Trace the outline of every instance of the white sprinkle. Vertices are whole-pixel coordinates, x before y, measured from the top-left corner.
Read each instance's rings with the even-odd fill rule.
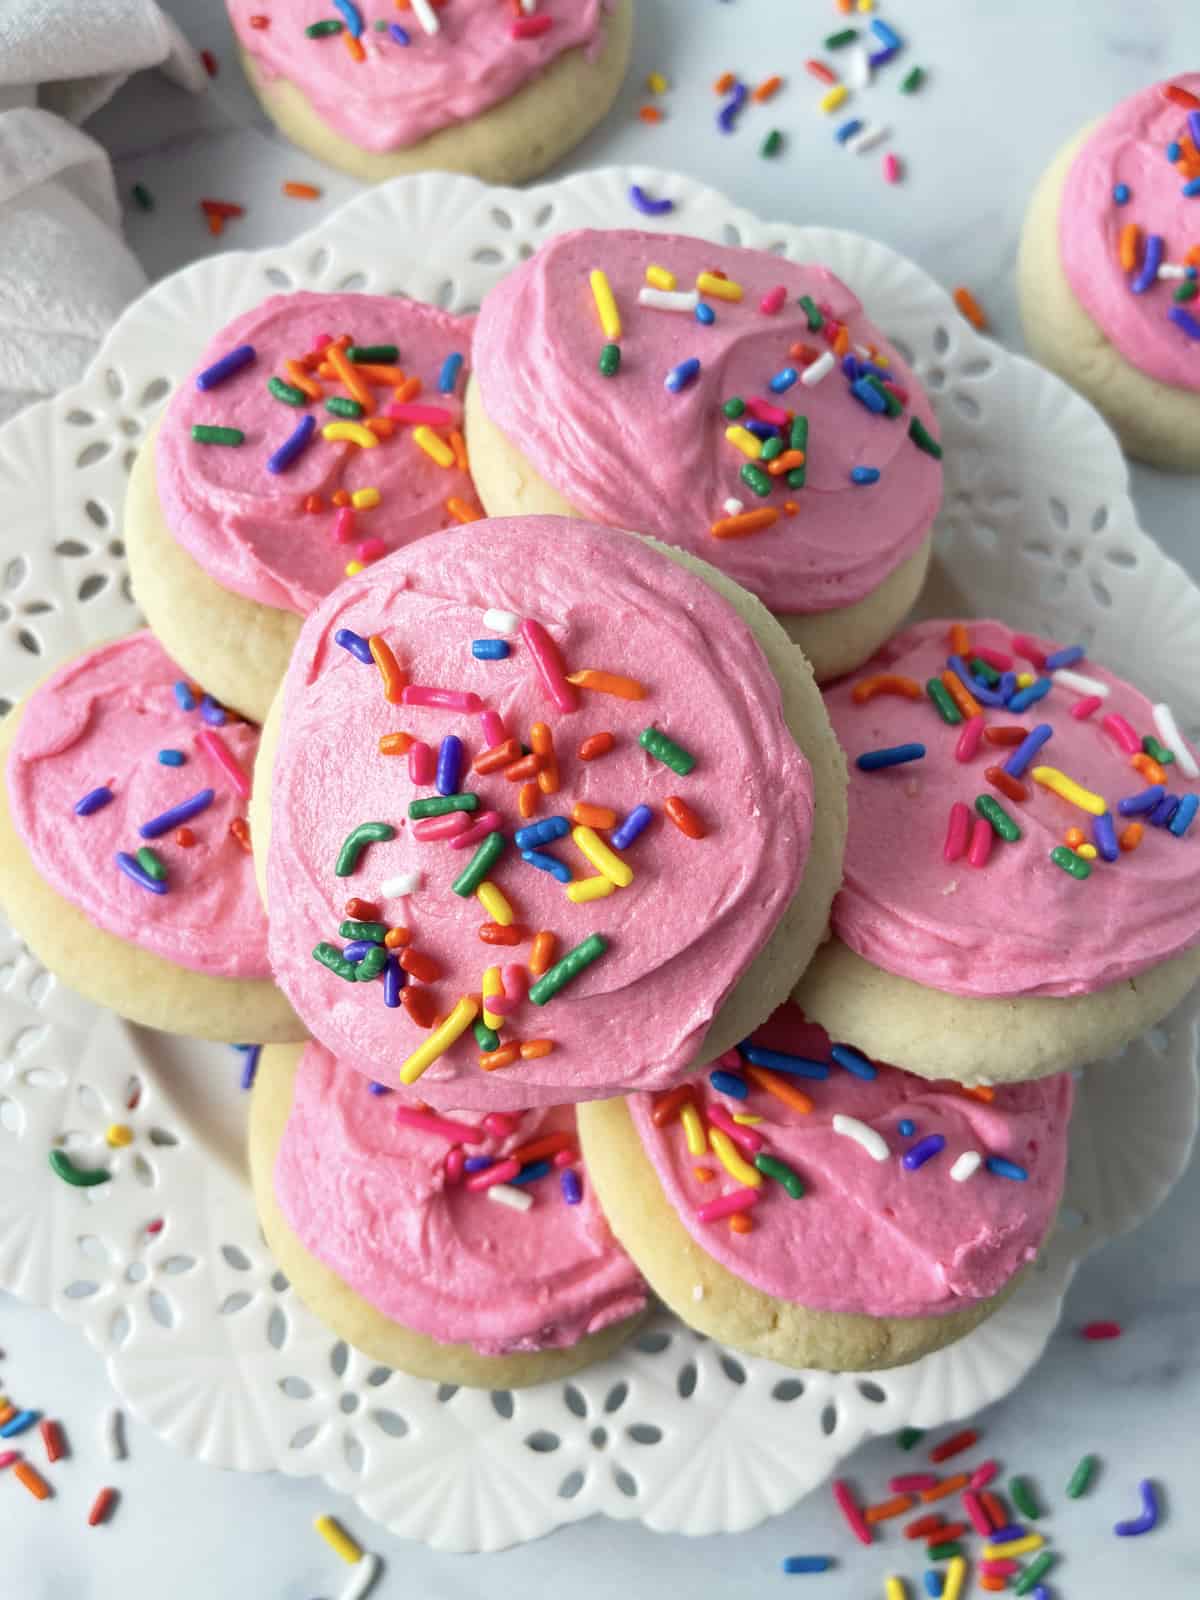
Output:
[[[103,1418],[102,1439],[108,1457],[112,1460],[124,1460],[126,1456],[123,1422],[123,1414],[119,1408],[112,1406]]]
[[[483,623],[485,627],[495,632],[506,634],[513,634],[518,630],[520,623],[520,618],[513,612],[492,608],[484,612]]]
[[[436,14],[431,5],[429,0],[411,0],[411,9],[421,26],[428,35],[436,35],[440,30],[440,25]]]
[[[698,1302],[703,1300],[705,1296],[705,1290],[704,1285],[700,1283],[693,1284],[692,1297],[694,1301]]]
[[[891,130],[884,124],[868,124],[865,128],[848,140],[846,147],[851,153],[862,154],[874,148],[889,136]]]
[[[1181,735],[1171,708],[1165,702],[1153,706],[1153,717],[1157,731],[1162,741],[1173,754],[1183,775],[1190,779],[1200,777],[1200,768]]]
[[[827,351],[802,371],[801,380],[804,385],[811,387],[821,382],[832,370],[835,364],[835,357],[832,351]]]
[[[532,15],[536,10],[537,4],[537,0],[520,0],[522,12],[526,15]]]
[[[1104,699],[1110,695],[1110,686],[1101,681],[1067,669],[1058,669],[1051,674],[1053,681],[1065,688],[1087,696],[1094,696]]]
[[[379,887],[379,893],[383,898],[403,897],[415,893],[421,885],[423,875],[421,869],[413,869],[382,882]]]
[[[380,1558],[375,1553],[366,1552],[355,1564],[352,1572],[339,1596],[339,1600],[363,1600],[377,1577],[380,1567]]]
[[[953,1181],[961,1183],[972,1177],[982,1164],[982,1157],[978,1151],[965,1151],[957,1158],[950,1169],[950,1176]]]
[[[959,885],[959,880],[950,880],[943,888],[941,892],[943,896],[957,892]]]
[[[872,80],[872,70],[867,51],[860,46],[852,49],[845,58],[847,65],[845,80],[848,87],[853,90],[863,89],[869,86]]]
[[[486,1190],[489,1200],[523,1212],[527,1211],[533,1206],[533,1196],[528,1190],[497,1182]]]
[[[889,1155],[889,1149],[883,1137],[875,1130],[856,1118],[839,1113],[834,1115],[832,1124],[834,1131],[855,1141],[877,1162],[887,1161]]]
[[[741,514],[745,508],[743,502],[735,497],[732,497],[723,502],[723,511],[730,516],[735,516]]]
[[[665,311],[682,312],[694,312],[699,302],[699,295],[697,291],[666,291],[651,287],[644,287],[639,292],[638,301],[640,305]]]
[[[1182,264],[1162,263],[1157,270],[1157,276],[1160,280],[1169,279],[1183,279],[1186,275],[1186,269]]]

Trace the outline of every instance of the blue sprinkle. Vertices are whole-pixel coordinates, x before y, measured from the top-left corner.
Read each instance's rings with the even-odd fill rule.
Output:
[[[561,883],[569,883],[573,880],[571,870],[565,863],[546,853],[535,850],[524,850],[521,859],[529,865],[552,875]]]
[[[1189,133],[1194,145],[1200,148],[1200,111],[1193,110],[1188,113],[1187,120]]]
[[[112,790],[105,786],[100,786],[87,793],[77,801],[74,807],[75,814],[82,816],[88,816],[108,805],[114,797]]]
[[[998,1156],[989,1156],[985,1162],[986,1169],[995,1175],[1017,1181],[1026,1181],[1028,1176],[1027,1170],[1014,1162]],[[994,1541],[997,1536],[993,1533],[992,1537]]]
[[[438,383],[438,392],[444,394],[452,394],[455,389],[463,363],[463,355],[458,352],[454,352],[446,357],[440,372]]]
[[[836,1044],[831,1047],[830,1053],[834,1062],[858,1078],[865,1080],[874,1080],[877,1076],[877,1069],[866,1056],[853,1047],[843,1044]]]
[[[552,1170],[552,1166],[550,1160],[539,1160],[524,1166],[518,1174],[508,1181],[513,1185],[523,1185],[535,1182],[549,1175]]]
[[[1182,194],[1186,197],[1193,197],[1200,193],[1200,178],[1193,178],[1186,183],[1182,189]]]
[[[710,1073],[709,1080],[713,1088],[719,1093],[740,1101],[747,1100],[749,1093],[749,1088],[744,1079],[734,1073],[718,1070]]]
[[[254,360],[256,353],[253,346],[246,344],[237,347],[198,374],[195,381],[198,390],[207,391],[216,387]]]
[[[1071,645],[1058,650],[1046,656],[1043,665],[1043,670],[1051,671],[1069,667],[1083,659],[1086,653],[1085,647],[1081,645]]]
[[[1124,183],[1118,183],[1113,190],[1113,199],[1116,204],[1123,205],[1127,203],[1131,197],[1131,191],[1128,185]]]
[[[1003,702],[1006,708],[1009,700],[1016,691],[1016,673],[1012,670],[1002,673],[997,689],[1002,697]]]
[[[125,852],[117,852],[114,858],[118,868],[136,884],[149,892],[160,896],[167,893],[169,884],[164,880],[158,880],[150,876],[137,861],[135,857]]]
[[[744,83],[738,82],[734,86],[730,97],[720,109],[717,115],[717,123],[720,130],[725,133],[732,133],[735,119],[742,109],[748,97],[748,88]]]
[[[1189,793],[1182,798],[1177,809],[1168,826],[1171,833],[1178,837],[1182,837],[1189,829],[1200,807],[1200,801],[1194,793]]]
[[[1191,281],[1195,281],[1200,274],[1200,269],[1193,265],[1188,265],[1184,271],[1185,278]]]
[[[464,1162],[464,1172],[471,1173],[486,1170],[494,1164],[494,1159],[487,1156],[475,1156],[466,1158]]]
[[[1178,141],[1173,140],[1166,145],[1166,159],[1172,163],[1178,160],[1182,152],[1182,147]]]
[[[854,381],[851,385],[851,393],[869,410],[878,415],[884,414],[887,410],[887,403],[875,385],[869,382],[864,377]]]
[[[1008,701],[1008,709],[1013,712],[1023,712],[1048,694],[1053,686],[1052,680],[1048,678],[1040,678],[1026,688],[1018,690]]]
[[[943,1575],[935,1569],[927,1569],[923,1576],[925,1592],[933,1600],[939,1600],[943,1592],[944,1582]]]
[[[368,1092],[375,1096],[384,1096],[393,1092],[388,1086],[376,1081],[371,1081],[368,1085]]]
[[[189,712],[195,709],[196,701],[189,685],[182,680],[176,682],[174,686],[174,694],[177,702],[181,709]]]
[[[826,1572],[832,1565],[832,1558],[825,1556],[804,1556],[797,1555],[784,1558],[781,1564],[783,1571],[788,1574],[812,1574]]]
[[[243,1067],[240,1079],[240,1086],[243,1091],[248,1091],[253,1085],[257,1071],[262,1047],[256,1044],[234,1046],[243,1056]]]
[[[640,803],[621,823],[610,837],[611,846],[617,850],[624,850],[636,840],[652,819],[653,813],[650,807]]]
[[[927,748],[921,743],[911,743],[894,747],[882,748],[866,752],[858,756],[855,763],[860,770],[867,771],[881,770],[925,758]]]
[[[864,124],[861,119],[853,118],[838,127],[835,133],[835,138],[837,142],[844,144],[863,128]]]
[[[1053,735],[1053,727],[1047,723],[1035,726],[1003,763],[1003,771],[1017,780],[1022,776],[1041,748]]]
[[[315,417],[311,414],[306,414],[286,440],[269,456],[266,464],[269,472],[277,475],[283,473],[299,456],[311,441],[317,426]]]
[[[1026,1527],[1016,1524],[1010,1524],[992,1532],[989,1536],[990,1543],[1008,1543],[1013,1542],[1026,1536],[1028,1531]]]
[[[912,1136],[916,1131],[916,1124],[910,1119],[906,1118],[901,1120],[898,1126],[898,1131],[901,1136],[906,1138]]]
[[[1101,858],[1106,861],[1113,862],[1118,861],[1120,853],[1112,816],[1107,811],[1101,815],[1094,817],[1092,823],[1093,841]]]
[[[1004,698],[997,689],[993,690],[989,685],[980,683],[971,672],[962,656],[952,654],[947,659],[947,666],[957,675],[968,691],[984,704],[998,707],[1004,705]]]
[[[940,1134],[932,1134],[922,1139],[905,1152],[901,1159],[901,1163],[905,1170],[916,1171],[945,1148],[945,1138]]]
[[[870,25],[871,30],[881,42],[886,47],[893,51],[899,51],[903,44],[903,40],[888,24],[877,17],[872,17]]]
[[[373,665],[373,658],[367,639],[347,628],[340,628],[335,633],[334,642],[347,651],[363,664]]]
[[[1169,318],[1190,338],[1194,340],[1200,340],[1200,322],[1181,305],[1173,305],[1168,312]]]
[[[830,1068],[827,1063],[754,1045],[749,1039],[736,1046],[739,1052],[750,1064],[786,1074],[821,1080],[829,1078]]]
[[[10,1438],[24,1432],[40,1419],[41,1413],[34,1410],[24,1410],[19,1412],[0,1428],[0,1438]]]
[[[564,1168],[560,1175],[560,1186],[564,1202],[568,1205],[578,1205],[582,1198],[582,1185],[578,1174],[574,1168]]]
[[[1140,269],[1131,281],[1130,288],[1136,294],[1145,293],[1157,283],[1158,270],[1163,258],[1165,241],[1162,235],[1150,234],[1147,239]]]
[[[362,961],[370,950],[376,947],[376,941],[368,939],[351,941],[344,946],[341,953],[347,960],[356,965]]]
[[[1143,1509],[1140,1517],[1115,1524],[1113,1532],[1120,1537],[1137,1536],[1153,1530],[1157,1524],[1159,1515],[1157,1495],[1154,1484],[1149,1480],[1142,1480],[1138,1486]]]
[[[1148,818],[1151,825],[1160,828],[1169,826],[1180,806],[1180,798],[1167,792]]]
[[[484,660],[499,660],[508,658],[510,654],[510,646],[507,641],[500,639],[485,638],[473,640],[471,646],[473,658]]]
[[[778,426],[756,419],[742,419],[742,425],[756,437],[763,440],[781,436],[781,431]]]
[[[139,829],[140,836],[147,841],[157,838],[174,828],[190,821],[209,807],[214,800],[215,792],[211,787],[199,792],[185,801],[145,823]],[[154,892],[165,892],[165,888],[161,887]]]
[[[227,720],[226,711],[211,696],[206,694],[201,701],[200,709],[202,720],[212,726],[223,726]]]
[[[857,466],[851,470],[851,480],[857,485],[870,485],[879,481],[881,475],[879,469],[866,466]]]
[[[799,374],[796,368],[788,366],[782,369],[769,380],[768,386],[772,393],[778,394],[783,393],[795,385],[799,380]]]
[[[1133,816],[1154,811],[1167,794],[1163,785],[1157,784],[1148,787],[1137,794],[1119,799],[1117,810],[1123,816]]]
[[[394,22],[389,25],[389,34],[392,40],[397,44],[401,46],[407,46],[411,43],[410,36],[406,30],[398,24]]]
[[[635,208],[644,214],[654,216],[664,215],[674,211],[675,203],[669,199],[656,199],[647,194],[641,186],[635,184],[629,188],[629,198]]]
[[[464,749],[462,740],[455,735],[449,734],[441,739],[437,758],[435,782],[437,793],[444,796],[458,793],[463,763]]]
[[[356,5],[350,0],[333,0],[334,7],[342,16],[345,20],[348,31],[356,39],[361,37],[364,25],[362,17]]]
[[[693,356],[676,365],[667,375],[665,382],[665,386],[670,392],[677,393],[685,388],[696,379],[701,369],[701,361]]]
[[[705,326],[712,325],[716,319],[715,311],[705,302],[699,301],[695,309],[695,320]]]
[[[184,753],[177,749],[163,749],[158,752],[157,761],[164,766],[179,767],[185,763],[186,757]]]
[[[530,850],[565,837],[570,830],[570,824],[565,816],[555,815],[543,819],[526,827],[516,830],[513,836],[519,850]]]

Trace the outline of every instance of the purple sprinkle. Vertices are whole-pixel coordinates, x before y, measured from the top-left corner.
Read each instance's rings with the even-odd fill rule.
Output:
[[[138,886],[149,892],[160,896],[167,893],[169,884],[164,880],[156,880],[137,862],[136,858],[125,852],[117,852],[114,858],[118,868]]]
[[[342,954],[344,958],[355,964],[360,963],[365,957],[368,951],[377,947],[375,940],[363,940],[351,941],[343,947]]]
[[[1188,113],[1187,120],[1189,133],[1194,145],[1200,150],[1200,111],[1193,110]]]
[[[389,34],[392,40],[399,45],[407,47],[410,43],[410,37],[406,30],[398,24],[393,22],[389,26]]]
[[[1163,236],[1156,234],[1150,234],[1147,239],[1144,253],[1140,269],[1130,283],[1131,290],[1136,294],[1145,293],[1157,283],[1158,269],[1162,262],[1165,242]]]
[[[214,800],[215,792],[211,787],[199,792],[185,801],[145,823],[139,829],[140,836],[147,840],[157,838],[174,828],[190,821],[209,807]]]
[[[462,740],[455,735],[449,734],[442,739],[439,748],[436,770],[436,789],[438,794],[444,796],[457,794],[462,770],[464,749]]]
[[[639,804],[622,822],[611,836],[610,843],[614,849],[623,850],[632,844],[652,819],[653,813],[647,805]]]
[[[1086,653],[1085,648],[1081,645],[1072,645],[1060,649],[1046,656],[1043,665],[1043,670],[1052,671],[1071,666],[1084,658]]]
[[[869,54],[868,59],[870,66],[874,69],[887,64],[898,54],[899,46],[890,46]]]
[[[629,197],[635,208],[644,214],[653,216],[664,215],[673,211],[675,204],[671,199],[656,199],[648,195],[640,186],[635,184],[629,188]]]
[[[906,1151],[901,1159],[902,1165],[906,1170],[915,1171],[943,1150],[946,1142],[941,1134],[932,1134],[920,1140]]]
[[[243,1067],[240,1080],[240,1086],[243,1091],[248,1091],[253,1085],[257,1071],[262,1047],[256,1043],[249,1045],[240,1045],[235,1047],[243,1054]]]
[[[280,474],[287,470],[311,442],[316,429],[316,418],[311,414],[305,414],[293,432],[269,457],[266,464],[267,470],[273,474]]]
[[[206,694],[202,699],[200,709],[203,722],[213,726],[224,726],[227,720],[227,715],[223,707],[213,699],[211,695]]]
[[[1200,322],[1182,306],[1176,305],[1171,307],[1168,314],[1171,320],[1190,338],[1194,340],[1200,340]]]
[[[764,440],[781,436],[781,431],[778,426],[756,419],[751,419],[743,424],[749,432],[759,439]]]
[[[1151,825],[1160,828],[1169,826],[1179,806],[1180,801],[1178,796],[1167,793],[1158,804],[1148,818]]]
[[[108,805],[114,797],[112,790],[105,786],[100,786],[87,793],[77,801],[74,807],[75,813],[80,816],[88,816]]]
[[[368,1086],[368,1090],[372,1095],[379,1096],[387,1095],[393,1092],[388,1086],[376,1081],[371,1081]]]
[[[390,1009],[396,1009],[401,1003],[401,993],[407,982],[407,975],[401,967],[398,959],[394,954],[389,956],[383,972],[383,993],[385,1006]]]
[[[1153,1530],[1157,1524],[1159,1513],[1157,1495],[1154,1484],[1149,1480],[1142,1480],[1138,1486],[1143,1508],[1141,1516],[1130,1520],[1117,1523],[1113,1531],[1119,1537],[1137,1536]]]
[[[568,1205],[578,1205],[582,1198],[582,1185],[578,1174],[574,1168],[564,1168],[560,1175],[560,1185],[564,1201]]]
[[[1025,1527],[1015,1524],[1011,1524],[994,1531],[989,1535],[990,1543],[1009,1543],[1025,1537],[1028,1531]]]
[[[1108,862],[1118,861],[1120,853],[1112,816],[1108,811],[1093,818],[1092,827],[1093,841],[1101,858]]]
[[[373,659],[367,639],[347,628],[342,628],[335,631],[334,642],[347,651],[363,664],[372,665]]]
[[[1118,801],[1118,812],[1123,816],[1131,816],[1153,812],[1165,796],[1166,792],[1163,785],[1157,783],[1134,795],[1125,797]]]
[[[467,1158],[464,1163],[464,1172],[471,1173],[485,1170],[494,1165],[494,1158],[486,1156],[473,1156]]]
[[[255,359],[256,352],[252,345],[246,344],[237,347],[198,374],[195,381],[197,389],[204,391],[213,389],[231,377]]]
[[[735,120],[742,109],[748,97],[748,87],[739,80],[734,86],[729,98],[721,108],[717,116],[717,123],[720,131],[732,134]]]

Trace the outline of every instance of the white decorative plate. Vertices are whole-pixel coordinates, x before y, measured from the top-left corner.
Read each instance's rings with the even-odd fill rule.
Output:
[[[565,1383],[509,1395],[441,1388],[380,1369],[332,1338],[298,1303],[260,1240],[243,1163],[239,1059],[230,1051],[132,1029],[60,987],[7,931],[0,931],[0,1284],[78,1324],[102,1353],[124,1402],[176,1446],[217,1466],[321,1475],[398,1533],[450,1550],[499,1549],[597,1512],[691,1534],[741,1530],[796,1503],[870,1433],[949,1422],[1010,1391],[1042,1352],[1077,1260],[1157,1207],[1186,1163],[1197,1124],[1196,997],[1116,1062],[1089,1069],[1080,1082],[1065,1208],[1040,1262],[1005,1308],[968,1339],[911,1367],[872,1376],[797,1374],[722,1351],[661,1314],[622,1355]],[[1173,706],[1189,731],[1200,725],[1200,684],[1194,672],[1200,593],[1138,528],[1118,447],[1095,413],[1057,380],[974,334],[932,279],[885,247],[847,233],[763,223],[689,179],[641,168],[588,173],[525,191],[491,190],[472,180],[428,174],[368,192],[286,249],[206,259],[157,285],[121,319],[84,382],[0,430],[0,695],[7,706],[63,656],[135,625],[119,529],[127,471],[148,423],[216,329],[273,290],[293,287],[403,292],[463,311],[551,234],[583,225],[669,228],[827,263],[862,295],[877,322],[906,350],[937,404],[945,446],[946,492],[933,585],[946,605],[1075,641]],[[112,1181],[88,1190],[65,1185],[47,1164],[55,1145],[111,1170]],[[633,181],[678,205],[661,220],[634,213],[626,194]],[[134,1129],[130,1146],[110,1151],[103,1135],[115,1120]]]

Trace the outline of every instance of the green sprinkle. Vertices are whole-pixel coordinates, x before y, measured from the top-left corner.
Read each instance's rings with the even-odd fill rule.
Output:
[[[307,26],[305,30],[307,36],[311,38],[319,38],[339,34],[343,28],[342,22],[334,19],[328,19],[315,22]]]
[[[769,461],[774,459],[782,453],[784,448],[783,441],[779,436],[773,436],[764,442],[760,459],[764,461]]]
[[[602,376],[612,377],[618,374],[621,362],[621,353],[620,346],[614,343],[607,343],[601,349],[598,366]]]
[[[355,976],[357,982],[368,982],[378,977],[388,962],[388,952],[382,945],[373,945],[371,949],[367,951],[362,960],[356,965]]]
[[[336,975],[350,982],[355,982],[357,975],[355,965],[344,957],[337,947],[327,942],[321,942],[312,951],[314,958]]]
[[[491,869],[507,847],[507,837],[498,830],[488,834],[479,845],[463,871],[452,883],[453,892],[462,897],[470,897],[489,875]],[[474,795],[461,797],[475,799]]]
[[[783,1186],[791,1198],[796,1199],[802,1198],[805,1192],[804,1185],[798,1174],[791,1168],[771,1155],[764,1153],[759,1153],[754,1156],[754,1166],[765,1175],[773,1178]]]
[[[783,138],[782,131],[777,128],[770,131],[760,147],[760,156],[767,158],[775,156],[782,146]]]
[[[988,821],[996,835],[1009,842],[1015,842],[1022,837],[1022,829],[992,795],[982,794],[975,799],[975,808],[979,815]]]
[[[746,410],[745,400],[739,396],[733,396],[724,403],[722,408],[724,416],[731,421],[735,421],[743,416]]]
[[[111,1174],[103,1169],[82,1169],[76,1166],[68,1153],[60,1149],[52,1149],[49,1153],[49,1164],[53,1172],[62,1180],[75,1187],[95,1187],[110,1180]]]
[[[1056,847],[1050,852],[1050,860],[1069,874],[1080,880],[1086,880],[1091,875],[1091,864],[1064,844]]]
[[[1152,735],[1146,735],[1142,741],[1142,747],[1144,752],[1161,765],[1169,765],[1175,761],[1174,753]]]
[[[1173,301],[1178,302],[1185,302],[1194,299],[1198,292],[1197,283],[1192,280],[1186,280],[1178,285],[1173,293]]]
[[[858,37],[858,30],[854,28],[847,28],[827,36],[824,40],[824,47],[830,49],[838,49],[854,42]]]
[[[360,403],[347,397],[339,396],[330,396],[325,403],[325,407],[328,412],[341,417],[350,418],[357,418],[362,416],[363,408]]]
[[[345,353],[347,359],[352,362],[387,364],[395,364],[399,357],[399,348],[394,344],[356,345],[352,344],[346,348]]]
[[[898,1447],[906,1451],[912,1450],[925,1436],[925,1430],[912,1427],[906,1427],[897,1435],[896,1440]]]
[[[374,24],[375,30],[379,32],[387,31],[389,25],[386,18],[377,18]]]
[[[888,416],[893,418],[901,413],[903,408],[897,397],[874,375],[868,375],[864,381],[871,386],[881,399],[886,407]]]
[[[543,1005],[555,996],[607,950],[608,944],[604,936],[594,932],[566,954],[528,989],[528,1000],[537,1005]]]
[[[205,444],[237,447],[243,444],[245,436],[242,430],[230,427],[193,424],[191,430],[193,441]]]
[[[790,488],[797,489],[805,487],[806,483],[806,468],[802,466],[790,469],[786,475],[786,482]]]
[[[302,390],[273,375],[268,382],[267,387],[273,397],[291,406],[305,406],[308,402],[308,398]]]
[[[149,189],[143,184],[139,182],[132,186],[131,193],[134,200],[141,210],[148,212],[155,210],[155,200]]]
[[[970,662],[970,666],[974,675],[982,680],[988,687],[994,687],[999,683],[1001,674],[987,662],[979,657],[973,657]]]
[[[488,1026],[479,1017],[473,1025],[474,1037],[480,1050],[486,1052],[496,1051],[500,1044],[500,1034]]]
[[[639,733],[639,744],[652,756],[681,776],[689,776],[696,764],[696,757],[651,725]]]
[[[382,822],[365,822],[354,829],[346,838],[338,854],[334,873],[339,877],[349,876],[357,870],[360,857],[367,846],[372,843],[389,841],[395,837],[395,828]]]
[[[797,415],[792,419],[789,437],[789,450],[807,450],[809,427],[807,416]]]
[[[926,691],[944,721],[950,725],[959,725],[963,719],[961,713],[939,678],[934,677],[927,681]]]
[[[925,75],[924,69],[919,66],[914,66],[899,84],[900,92],[910,94],[916,91],[924,81]]]
[[[136,860],[149,877],[159,882],[165,881],[167,877],[167,868],[165,864],[153,849],[144,846],[136,851]]]
[[[377,944],[383,944],[388,928],[386,924],[380,922],[348,921],[343,922],[339,928],[339,936],[348,941],[358,941],[369,940]]]
[[[1009,1479],[1009,1493],[1015,1505],[1024,1517],[1035,1520],[1042,1514],[1032,1489],[1027,1480],[1019,1475]]]
[[[746,462],[742,467],[740,473],[741,480],[759,496],[765,497],[770,495],[774,486],[773,481],[768,474],[753,462]]]
[[[1021,1596],[1028,1594],[1039,1582],[1055,1561],[1057,1555],[1052,1551],[1043,1551],[1021,1574],[1014,1587],[1014,1595]]]
[[[1069,1498],[1076,1499],[1082,1496],[1089,1487],[1098,1463],[1098,1458],[1092,1453],[1081,1458],[1074,1470],[1066,1486],[1066,1494]]]
[[[825,323],[823,315],[812,298],[806,295],[799,297],[798,303],[806,313],[808,330],[812,332],[819,331]]]
[[[918,448],[938,460],[942,459],[943,453],[943,448],[932,436],[918,417],[914,416],[910,422],[909,435]]]
[[[460,793],[446,796],[436,796],[410,802],[409,807],[409,817],[413,820],[446,815],[455,811],[472,812],[478,808],[478,795],[474,793]]]
[[[927,1547],[927,1559],[934,1562],[946,1560],[962,1555],[964,1551],[963,1545],[958,1540],[952,1540]]]

